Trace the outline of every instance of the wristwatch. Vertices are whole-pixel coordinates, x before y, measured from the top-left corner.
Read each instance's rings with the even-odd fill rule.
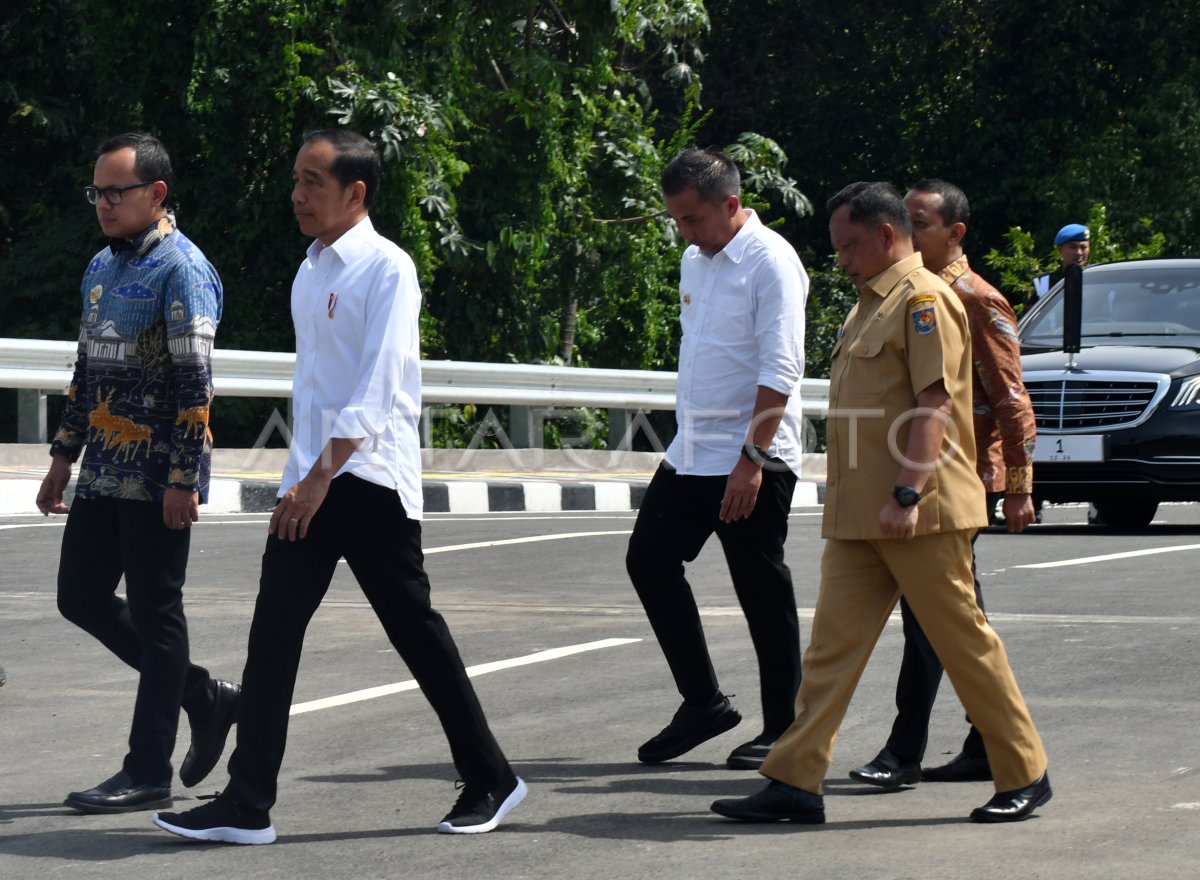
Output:
[[[759,446],[751,443],[746,443],[742,449],[742,454],[754,463],[763,466],[766,462],[772,458],[766,450]]]
[[[906,508],[914,506],[921,500],[921,493],[911,487],[905,486],[896,486],[893,491],[893,496],[901,508]]]

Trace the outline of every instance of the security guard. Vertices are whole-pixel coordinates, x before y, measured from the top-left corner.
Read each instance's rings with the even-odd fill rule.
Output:
[[[1065,275],[1065,270],[1069,265],[1076,264],[1086,266],[1090,256],[1090,230],[1085,225],[1074,223],[1063,226],[1056,235],[1054,243],[1060,254],[1062,265],[1053,272],[1035,278],[1033,286],[1033,300],[1035,301],[1046,295]]]
[[[972,369],[967,313],[955,293],[924,266],[912,243],[910,221],[900,192],[888,183],[855,183],[842,190],[828,202],[831,238],[843,269],[859,289],[859,301],[846,320],[833,353],[828,434],[829,473],[823,529],[822,581],[793,724],[770,752],[760,771],[772,781],[753,797],[715,801],[713,812],[743,821],[825,822],[821,788],[842,718],[876,641],[901,594],[915,611],[963,703],[984,738],[998,794],[970,815],[977,822],[1005,822],[1023,819],[1051,798],[1046,756],[999,639],[975,601],[970,565],[972,535],[987,524],[982,484],[975,472],[971,401]]]

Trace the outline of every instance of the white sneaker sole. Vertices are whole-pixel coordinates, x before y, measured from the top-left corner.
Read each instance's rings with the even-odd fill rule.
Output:
[[[485,823],[471,826],[456,826],[444,821],[437,826],[436,832],[450,834],[466,834],[490,832],[496,828],[507,814],[523,800],[527,793],[527,785],[519,775],[516,779],[516,785],[511,793],[499,807],[492,819]]]
[[[231,843],[242,845],[258,845],[274,843],[277,836],[272,825],[262,830],[227,827],[219,827],[200,829],[191,829],[171,824],[162,819],[156,812],[152,821],[162,829],[185,838],[202,841]]]

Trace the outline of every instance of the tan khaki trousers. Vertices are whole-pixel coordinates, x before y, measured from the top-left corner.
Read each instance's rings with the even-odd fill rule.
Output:
[[[1022,788],[1037,780],[1046,770],[1047,757],[1008,661],[1004,646],[976,603],[970,566],[972,529],[901,540],[827,540],[821,565],[821,585],[808,647],[803,659],[803,677],[796,704],[796,720],[773,747],[760,772],[765,776],[819,794],[841,722],[872,651],[900,595],[905,596],[938,655],[966,711],[983,737],[998,792]]]

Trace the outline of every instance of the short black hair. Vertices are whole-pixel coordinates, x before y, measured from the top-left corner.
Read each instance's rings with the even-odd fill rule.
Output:
[[[911,221],[901,193],[892,183],[880,181],[867,182],[861,181],[846,186],[827,201],[826,210],[830,216],[843,205],[850,205],[849,220],[853,223],[875,227],[887,223],[910,238],[912,234]]]
[[[936,194],[942,197],[942,204],[938,212],[945,226],[950,226],[956,223],[968,224],[970,216],[969,202],[964,192],[958,187],[944,180],[936,178],[924,178],[911,185],[910,190],[916,192]]]
[[[167,185],[167,193],[163,201],[164,208],[173,195],[173,171],[170,156],[162,142],[155,137],[145,132],[127,132],[108,138],[100,144],[96,152],[97,157],[126,148],[133,148],[135,155],[134,172],[143,181],[154,181],[161,180]]]
[[[382,173],[381,162],[378,152],[370,140],[360,134],[347,129],[333,128],[306,131],[302,139],[305,144],[320,140],[330,143],[335,148],[336,156],[330,171],[343,187],[347,187],[360,180],[365,184],[364,206],[369,209],[380,186]]]
[[[660,180],[663,193],[668,196],[674,196],[694,187],[704,201],[719,204],[730,196],[738,196],[740,189],[740,174],[735,163],[724,152],[711,148],[706,149],[690,148],[682,151],[664,168]]]

